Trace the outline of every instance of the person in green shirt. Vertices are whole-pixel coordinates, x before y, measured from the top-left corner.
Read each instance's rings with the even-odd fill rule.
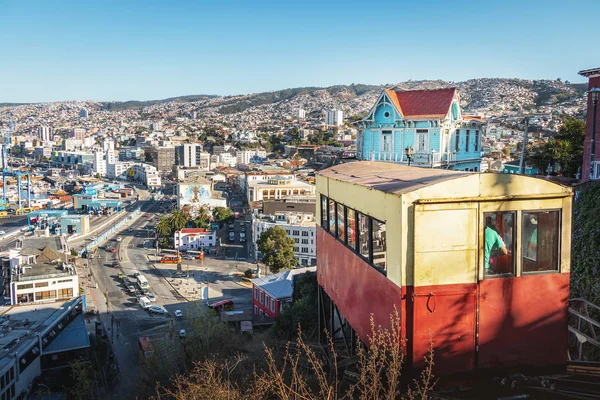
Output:
[[[532,227],[534,228],[531,234],[527,249],[527,257],[533,260],[537,260],[537,217],[534,215],[530,215],[530,222]]]
[[[492,217],[486,217],[486,225],[484,233],[485,238],[484,251],[484,264],[486,273],[490,273],[490,257],[492,250],[496,249],[500,249],[505,256],[508,252],[504,242],[503,241],[496,228]]]

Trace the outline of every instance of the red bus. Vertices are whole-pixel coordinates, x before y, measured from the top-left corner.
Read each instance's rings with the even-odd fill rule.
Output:
[[[181,257],[177,255],[163,255],[160,261],[160,263],[170,263],[177,264],[181,263]]]

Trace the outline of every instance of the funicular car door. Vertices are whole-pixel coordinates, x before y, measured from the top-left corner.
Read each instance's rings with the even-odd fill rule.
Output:
[[[431,338],[435,354],[435,367],[437,371],[450,372],[464,371],[473,369],[475,364],[476,296],[476,269],[478,253],[477,243],[478,212],[476,203],[451,203],[447,204],[415,204],[414,217],[414,261],[412,271],[413,288],[408,290],[408,317],[413,326],[408,328],[409,339],[408,344],[414,367],[418,368],[423,365],[423,360],[429,349]],[[407,272],[407,284],[411,280]]]

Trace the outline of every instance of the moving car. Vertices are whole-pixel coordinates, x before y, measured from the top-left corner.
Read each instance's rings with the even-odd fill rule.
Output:
[[[231,242],[235,241],[235,232],[231,231],[229,233],[229,241],[231,241]]]
[[[175,317],[179,318],[183,317],[183,315],[182,311],[178,309],[179,310],[175,310],[175,314],[174,312]]]
[[[4,235],[6,232],[4,230],[0,230],[0,235]]]

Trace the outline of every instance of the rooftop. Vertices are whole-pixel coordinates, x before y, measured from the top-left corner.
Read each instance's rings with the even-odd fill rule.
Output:
[[[373,189],[392,194],[401,194],[406,193],[441,182],[467,176],[474,173],[469,172],[453,171],[429,168],[411,167],[389,163],[381,162],[365,162],[361,161],[342,164],[317,172],[317,176],[322,176]]]
[[[303,268],[299,268],[283,271],[275,274],[253,279],[250,281],[255,285],[266,291],[275,298],[279,299],[293,296],[292,295],[293,289],[292,285],[294,276],[308,272],[315,272],[317,267],[307,267]]]
[[[443,88],[445,89],[423,90],[414,90],[402,91],[387,89],[384,91],[404,118],[443,118],[448,114],[451,105],[456,93],[456,88]]]
[[[180,230],[180,233],[189,235],[198,234],[211,234],[215,232],[212,230],[208,230],[204,228],[184,228]]]
[[[594,75],[600,75],[600,67],[596,67],[598,68],[593,68],[585,70],[579,71],[579,73],[578,74],[586,77],[590,77]]]

